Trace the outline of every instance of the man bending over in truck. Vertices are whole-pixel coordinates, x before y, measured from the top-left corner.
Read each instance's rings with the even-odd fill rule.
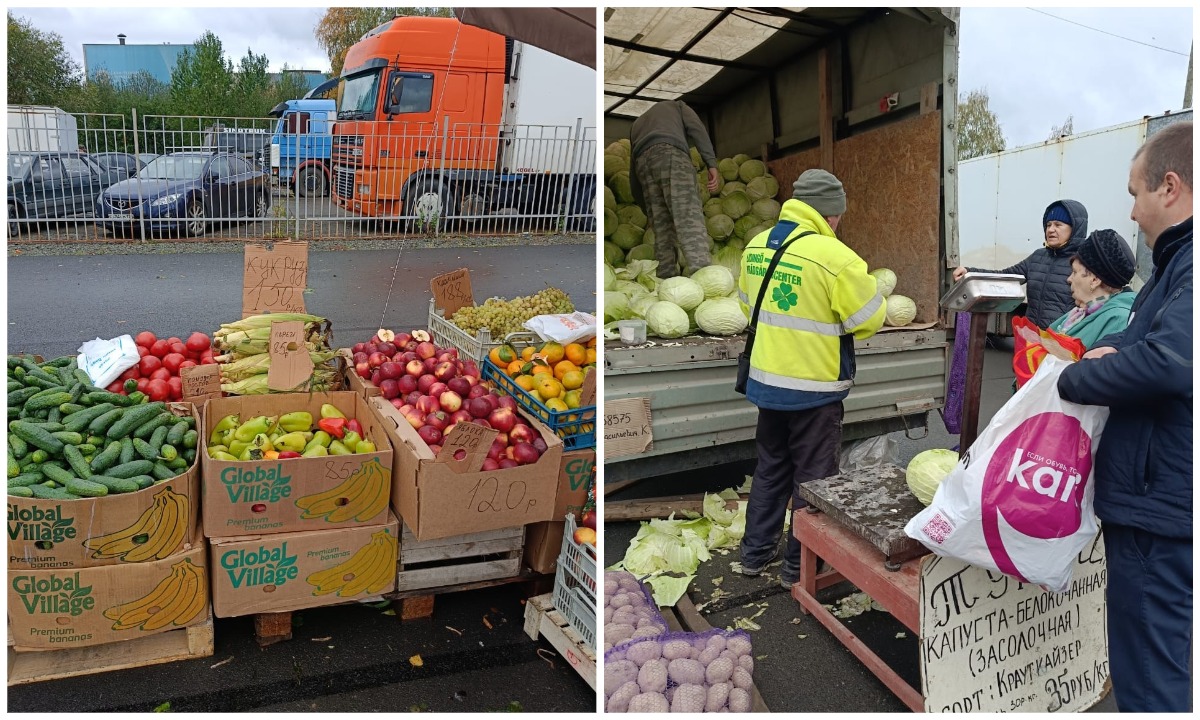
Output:
[[[801,483],[837,474],[842,432],[843,402],[854,382],[854,339],[868,339],[882,327],[887,308],[864,261],[834,235],[846,208],[846,196],[840,180],[822,169],[806,170],[793,185],[793,198],[784,203],[776,227],[751,239],[742,255],[738,297],[749,318],[763,282],[770,282],[759,312],[745,397],[759,408],[756,436],[758,460],[747,509],[746,527],[741,546],[742,575],[759,576],[779,553],[779,538],[789,497],[794,511],[807,505],[797,492]],[[781,585],[789,587],[799,580],[800,543],[789,533],[781,574]],[[764,279],[773,255],[781,251],[785,253],[771,279]]]
[[[630,134],[632,166],[630,176],[633,193],[646,211],[650,227],[653,231],[658,277],[664,279],[678,275],[677,248],[682,249],[686,276],[711,263],[710,242],[696,185],[696,175],[690,158],[689,147],[694,144],[708,170],[708,190],[716,191],[718,184],[717,160],[710,138],[696,113],[682,101],[668,100],[655,104],[633,123]]]

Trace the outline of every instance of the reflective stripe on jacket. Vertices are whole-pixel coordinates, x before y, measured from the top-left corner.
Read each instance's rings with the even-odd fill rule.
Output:
[[[784,204],[776,227],[753,238],[742,253],[738,300],[749,318],[763,279],[774,253],[785,241],[807,231],[818,233],[797,239],[787,248],[770,282],[759,313],[746,398],[759,407],[775,410],[801,410],[841,401],[852,387],[855,369],[854,340],[871,337],[883,324],[887,308],[864,261],[838,239],[826,221],[811,207],[795,199]]]

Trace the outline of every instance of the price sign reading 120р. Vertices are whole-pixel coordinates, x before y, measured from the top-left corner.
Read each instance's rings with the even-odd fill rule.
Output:
[[[650,402],[649,398],[627,398],[605,402],[603,430],[605,441],[605,456],[608,458],[640,454],[652,449],[653,441]]]

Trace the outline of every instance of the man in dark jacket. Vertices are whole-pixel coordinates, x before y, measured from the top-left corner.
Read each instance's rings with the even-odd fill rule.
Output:
[[[1052,202],[1044,211],[1042,223],[1045,246],[1036,250],[1021,262],[1001,270],[959,267],[952,273],[955,281],[968,271],[989,272],[1020,275],[1026,278],[1027,319],[1044,329],[1075,306],[1067,280],[1072,271],[1071,260],[1087,236],[1088,216],[1085,207],[1077,201],[1066,199]]]
[[[1131,216],[1143,230],[1153,258],[1154,272],[1137,297],[1125,332],[1108,336],[1060,376],[1058,387],[1062,399],[1078,403],[1107,406],[1112,410],[1097,449],[1095,468],[1095,510],[1102,523],[1108,565],[1107,586],[1109,655],[1113,686],[1120,711],[1155,712],[1187,712],[1190,708],[1190,665],[1192,626],[1193,341],[1192,276],[1192,122],[1181,122],[1157,132],[1135,153],[1128,185],[1135,202]]]

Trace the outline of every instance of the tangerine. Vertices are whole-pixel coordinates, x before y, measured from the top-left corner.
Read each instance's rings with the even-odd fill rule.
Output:
[[[554,376],[561,381],[566,374],[579,368],[575,364],[568,360],[564,360],[554,365]]]
[[[520,360],[514,360],[506,366],[505,371],[509,376],[514,377],[520,374],[525,363]]]
[[[565,349],[561,344],[551,341],[544,344],[539,351],[550,365],[554,365],[563,360],[565,356]]]
[[[586,349],[583,345],[576,343],[570,343],[565,348],[565,358],[577,366],[585,364],[586,360]]]
[[[489,359],[498,367],[506,367],[512,362],[518,358],[517,352],[511,345],[505,344],[493,348],[489,353]]]
[[[561,396],[563,389],[561,384],[551,376],[547,374],[543,374],[542,376],[536,379],[536,390],[538,395],[543,402]]]
[[[582,387],[586,375],[581,371],[577,369],[572,369],[563,375],[560,379],[564,387],[571,391]]]
[[[516,384],[525,390],[531,392],[533,392],[535,388],[535,378],[531,375],[518,375],[515,380]]]
[[[532,346],[528,346],[522,350],[520,355],[521,359],[527,362],[531,360],[536,352],[536,349]]]

